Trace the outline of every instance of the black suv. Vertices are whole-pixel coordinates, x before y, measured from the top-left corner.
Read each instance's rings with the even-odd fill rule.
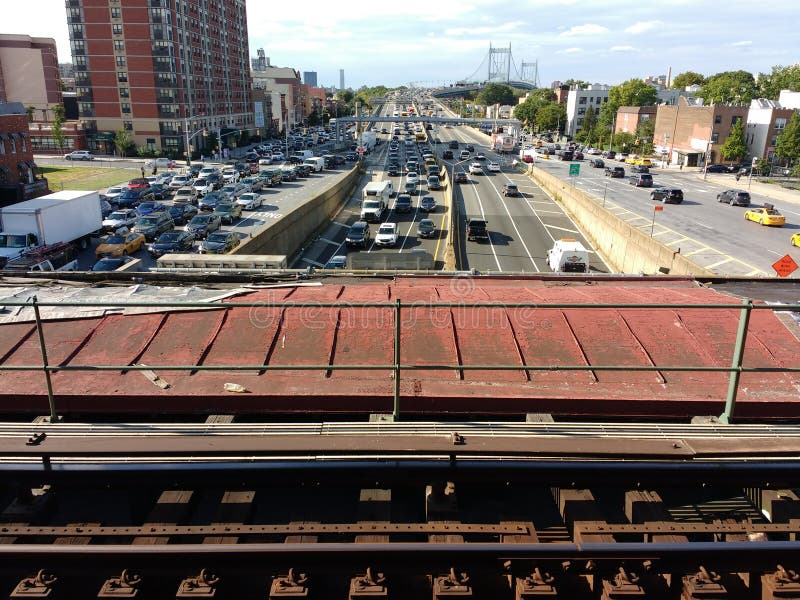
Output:
[[[364,248],[368,245],[371,235],[369,225],[364,221],[358,221],[352,225],[349,230],[345,240],[347,246],[357,246]]]
[[[650,198],[654,201],[660,201],[664,203],[679,204],[683,202],[683,193],[681,189],[673,188],[655,188],[650,193]]]
[[[466,227],[467,240],[481,240],[489,238],[487,226],[488,222],[481,218],[471,218],[467,220]]]
[[[623,167],[605,167],[604,172],[605,176],[616,178],[625,178],[625,172]]]
[[[394,207],[394,211],[397,213],[406,213],[412,211],[412,200],[410,195],[406,194],[401,194],[397,196]]]
[[[454,140],[451,140],[449,143],[448,147],[451,149],[458,149],[459,145],[458,141]]]
[[[442,158],[445,159],[453,159],[453,152],[450,150],[444,150],[442,154]]]
[[[750,194],[746,191],[733,189],[735,190],[725,190],[717,195],[717,200],[720,202],[729,204],[733,206],[749,206],[751,201]]]

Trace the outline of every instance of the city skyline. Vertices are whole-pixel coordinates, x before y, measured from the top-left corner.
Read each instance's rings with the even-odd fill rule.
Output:
[[[800,15],[800,7],[790,0],[775,0],[769,10],[754,14],[751,4],[737,0],[727,3],[723,12],[715,1],[674,0],[668,6],[621,0],[612,6],[599,0],[529,0],[523,3],[507,0],[443,0],[435,5],[415,0],[396,5],[371,5],[333,15],[314,0],[300,19],[291,5],[247,2],[251,57],[263,46],[273,65],[317,72],[320,86],[338,86],[339,68],[347,71],[350,88],[383,84],[392,87],[412,82],[431,83],[484,78],[489,45],[511,47],[517,69],[522,62],[539,62],[539,80],[543,83],[571,78],[614,84],[633,77],[663,74],[671,66],[673,75],[690,69],[708,75],[722,71],[743,69],[754,73],[769,72],[772,66],[798,63],[794,25]],[[24,5],[6,6],[3,32],[55,38],[61,63],[71,60],[64,0],[30,0]]]

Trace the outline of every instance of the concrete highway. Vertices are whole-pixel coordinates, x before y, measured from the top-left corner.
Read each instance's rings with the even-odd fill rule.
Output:
[[[678,205],[666,204],[662,212],[655,212],[653,206],[662,203],[650,201],[650,189],[631,186],[628,179],[613,179],[604,176],[603,169],[590,167],[587,161],[582,161],[580,173],[575,182],[575,186],[595,197],[601,205],[605,195],[605,206],[633,227],[639,228],[649,234],[652,228],[654,238],[686,256],[699,265],[721,275],[750,276],[775,276],[771,264],[789,252],[800,263],[800,251],[789,244],[790,236],[800,230],[800,207],[752,193],[752,206],[762,206],[766,203],[773,203],[786,217],[786,225],[779,228],[765,227],[743,219],[745,208],[717,202],[717,194],[724,189],[748,189],[746,177],[736,182],[732,176],[721,174],[708,174],[705,182],[698,171],[680,171],[676,168],[651,168],[654,186],[677,187],[684,191],[684,202]],[[556,160],[540,160],[537,156],[536,165],[565,181],[569,181],[569,163]],[[606,160],[606,166],[619,166],[624,163],[614,160]],[[630,175],[630,165],[625,165],[626,175]]]
[[[485,175],[468,175],[469,183],[454,185],[453,201],[457,203],[459,218],[455,242],[462,269],[489,272],[551,272],[546,264],[546,254],[556,239],[567,237],[579,239],[589,250],[591,246],[565,212],[533,182],[510,165],[510,156],[501,156],[489,150],[486,136],[468,127],[441,128],[427,132],[435,155],[440,159],[450,140],[459,141],[459,150],[453,150],[455,156],[470,143],[476,147],[468,161],[442,160],[443,164],[452,177],[454,170],[465,170],[479,151],[487,155],[483,163]],[[303,251],[292,267],[323,266],[334,256],[358,252],[376,253],[401,252],[422,249],[433,255],[436,270],[443,267],[451,210],[443,204],[444,192],[427,190],[422,175],[420,190],[413,198],[412,213],[398,214],[393,210],[385,212],[383,221],[398,223],[400,238],[395,248],[380,248],[372,242],[366,249],[346,249],[344,240],[350,226],[359,219],[362,187],[369,181],[392,180],[395,191],[405,184],[405,172],[399,177],[389,177],[386,172],[388,145],[392,129],[391,124],[378,124],[378,128],[386,127],[390,133],[378,136],[383,141],[366,160],[367,175],[341,212],[317,240]],[[488,242],[467,241],[465,233],[466,216],[483,216],[489,223],[490,238]],[[438,234],[432,239],[423,239],[416,235],[416,224],[425,217],[433,218]],[[419,210],[419,200],[426,195],[434,196],[437,204],[436,212],[428,214]],[[608,268],[598,254],[592,252],[590,264],[592,272],[607,272]],[[502,189],[506,182],[517,183],[521,197],[503,198]],[[390,102],[380,109],[380,115],[391,115],[398,106]],[[501,172],[489,174],[486,169],[491,161],[501,162]],[[400,163],[404,164],[408,157],[404,153],[401,134],[400,147]],[[371,227],[373,234],[379,228],[376,224]],[[418,159],[419,151],[412,151]]]

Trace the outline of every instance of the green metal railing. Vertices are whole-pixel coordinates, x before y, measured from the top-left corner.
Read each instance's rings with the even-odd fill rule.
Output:
[[[800,304],[772,305],[755,304],[749,299],[743,299],[739,308],[738,328],[730,367],[694,366],[671,366],[565,365],[461,365],[439,364],[417,365],[401,364],[402,311],[423,309],[452,308],[516,309],[596,310],[600,309],[647,310],[705,309],[722,310],[736,310],[737,304],[685,304],[567,303],[526,303],[464,302],[402,303],[399,298],[392,302],[227,302],[221,303],[193,302],[39,302],[35,296],[25,301],[0,300],[0,307],[29,307],[33,309],[42,360],[40,365],[0,365],[0,371],[41,371],[45,377],[51,421],[58,421],[51,377],[51,373],[61,371],[278,371],[343,371],[352,370],[391,371],[394,377],[393,402],[393,416],[396,421],[400,419],[400,381],[402,372],[425,371],[606,371],[725,372],[729,374],[729,382],[724,409],[718,420],[727,424],[733,420],[741,373],[800,372],[800,367],[744,367],[743,362],[750,317],[753,310],[800,311]],[[394,322],[394,348],[392,364],[347,365],[324,364],[316,365],[75,365],[52,366],[48,361],[41,307],[88,307],[101,308],[195,308],[209,310],[239,308],[314,308],[362,309],[367,308],[392,309]]]

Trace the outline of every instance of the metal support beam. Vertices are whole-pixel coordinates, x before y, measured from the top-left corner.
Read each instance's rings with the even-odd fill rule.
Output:
[[[55,423],[59,421],[56,411],[50,372],[43,330],[43,326],[36,295],[31,298],[34,313],[39,344],[42,360],[42,368],[44,372],[49,406],[50,410],[50,422]]]
[[[725,408],[724,411],[720,417],[720,421],[725,424],[729,424],[733,417],[740,379],[749,323],[750,313],[753,307],[753,303],[751,299],[745,298],[742,302],[737,334],[729,378],[729,383]]]

